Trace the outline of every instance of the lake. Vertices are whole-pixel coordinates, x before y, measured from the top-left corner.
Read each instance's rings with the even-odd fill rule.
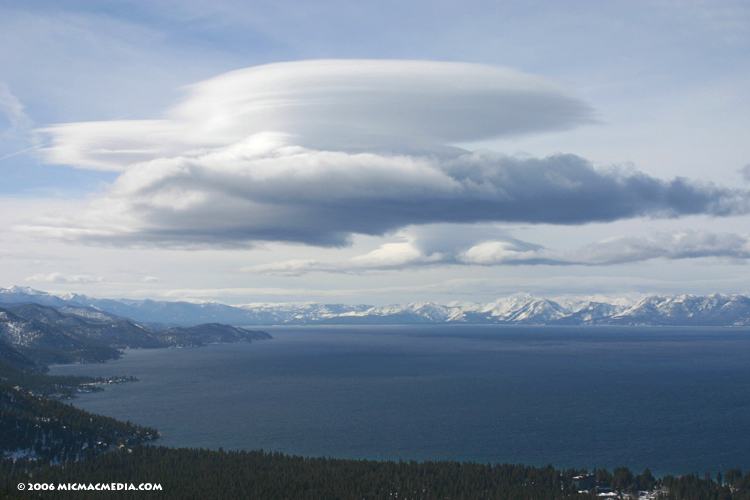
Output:
[[[104,364],[54,366],[50,373],[77,375],[135,375],[140,382],[109,387],[104,392],[83,395],[73,402],[78,408],[158,428],[163,433],[158,445],[189,447],[276,450],[295,455],[377,459],[462,460],[594,468],[624,465],[640,473],[647,466],[657,475],[724,471],[731,467],[750,469],[750,329],[597,327],[427,326],[267,327],[275,340],[187,349],[130,350],[121,359]]]

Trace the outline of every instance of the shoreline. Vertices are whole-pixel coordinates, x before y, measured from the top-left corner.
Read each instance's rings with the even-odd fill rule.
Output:
[[[138,405],[143,406],[143,410],[139,410],[144,415],[148,413],[150,415],[149,419],[145,421],[157,428],[166,436],[170,436],[167,443],[162,440],[156,444],[167,446],[171,446],[202,447],[212,449],[216,449],[223,447],[224,449],[249,450],[261,448],[266,449],[276,449],[289,454],[311,457],[330,456],[343,458],[360,459],[368,459],[385,460],[392,459],[396,460],[400,459],[411,460],[438,460],[453,459],[466,460],[481,463],[502,463],[506,462],[515,463],[522,463],[542,465],[550,461],[565,467],[579,467],[587,464],[591,467],[595,466],[612,467],[623,465],[627,465],[634,469],[638,469],[644,466],[652,467],[652,471],[660,475],[675,474],[683,474],[698,470],[702,471],[705,469],[715,473],[731,465],[738,465],[744,469],[748,468],[743,460],[738,461],[734,460],[728,461],[718,456],[716,461],[709,459],[714,453],[715,447],[710,449],[710,453],[705,456],[705,460],[683,460],[683,458],[689,458],[691,451],[681,451],[673,456],[677,459],[673,465],[669,465],[665,463],[661,466],[662,462],[658,460],[651,459],[658,456],[662,453],[650,452],[646,453],[643,458],[639,458],[638,450],[640,450],[640,444],[633,447],[629,445],[626,449],[619,445],[621,439],[614,439],[610,446],[610,450],[603,453],[597,452],[600,457],[605,460],[586,460],[584,456],[589,454],[580,455],[576,458],[575,453],[564,453],[569,458],[561,461],[559,456],[546,455],[529,461],[528,456],[534,452],[531,451],[517,455],[510,455],[502,452],[500,457],[493,453],[491,457],[487,454],[480,451],[477,455],[476,444],[471,440],[466,443],[467,447],[463,450],[455,450],[450,446],[444,449],[447,453],[439,451],[442,445],[442,438],[435,441],[428,439],[429,433],[418,441],[423,444],[431,443],[429,447],[421,450],[406,451],[411,445],[405,444],[404,452],[397,451],[404,446],[399,445],[389,448],[387,443],[394,441],[399,433],[387,437],[382,446],[377,446],[372,449],[368,448],[365,441],[361,441],[361,450],[355,451],[354,445],[360,442],[359,437],[352,446],[344,447],[337,445],[332,446],[326,445],[322,448],[314,443],[321,439],[321,446],[325,443],[326,436],[334,436],[335,432],[326,430],[330,425],[333,430],[336,426],[345,425],[346,420],[339,423],[338,420],[327,424],[323,421],[319,424],[325,427],[311,427],[310,430],[305,430],[307,425],[313,425],[311,423],[300,426],[296,424],[296,418],[292,418],[289,422],[289,425],[282,425],[282,422],[275,423],[267,417],[262,416],[266,410],[261,411],[260,417],[253,416],[254,412],[247,413],[247,418],[255,422],[258,417],[257,424],[254,423],[250,424],[242,421],[239,417],[247,412],[242,406],[236,406],[235,396],[229,397],[229,394],[245,394],[244,383],[242,379],[226,379],[230,372],[223,375],[227,368],[236,365],[239,367],[238,363],[246,364],[251,363],[247,366],[255,366],[260,362],[261,358],[267,358],[268,366],[272,366],[277,358],[286,364],[279,365],[278,370],[286,370],[287,362],[288,358],[290,373],[295,373],[299,367],[299,362],[308,363],[304,360],[311,360],[322,353],[329,353],[329,348],[333,348],[333,352],[341,352],[330,359],[345,359],[355,354],[360,348],[355,346],[366,346],[374,342],[379,346],[378,350],[372,352],[381,352],[381,348],[386,350],[382,351],[386,357],[382,360],[392,359],[389,356],[394,355],[398,359],[399,353],[407,352],[414,345],[429,346],[430,356],[439,356],[439,359],[449,363],[446,367],[452,363],[451,359],[460,359],[459,354],[452,354],[456,346],[462,345],[466,346],[477,345],[498,345],[491,342],[488,344],[484,344],[485,336],[483,335],[474,339],[468,338],[464,339],[459,336],[458,340],[453,336],[447,336],[440,334],[433,336],[411,335],[415,330],[409,329],[399,332],[403,334],[382,336],[377,334],[379,328],[373,328],[369,327],[364,330],[358,329],[360,332],[367,333],[366,335],[351,337],[346,334],[346,329],[342,330],[330,331],[326,334],[322,336],[323,340],[319,342],[318,336],[312,336],[298,328],[288,328],[284,327],[277,329],[271,329],[269,333],[278,333],[278,339],[281,342],[270,344],[256,344],[256,346],[264,345],[263,348],[256,351],[249,346],[235,352],[233,345],[229,344],[208,346],[208,350],[182,350],[178,351],[146,350],[134,350],[134,354],[137,353],[145,356],[137,356],[141,359],[136,363],[121,361],[128,366],[117,367],[117,371],[120,372],[126,371],[130,374],[130,366],[138,366],[144,369],[151,364],[164,365],[165,368],[172,366],[178,367],[191,366],[188,378],[181,376],[174,372],[166,378],[153,378],[144,381],[151,386],[147,388],[143,386],[144,378],[140,376],[140,372],[132,372],[142,380],[138,388],[134,387],[130,390],[126,390],[128,398],[137,398]],[[640,345],[647,346],[650,350],[652,345],[659,347],[670,357],[667,359],[678,359],[673,356],[678,356],[680,351],[674,351],[674,345],[682,345],[681,349],[691,348],[691,352],[696,349],[700,352],[700,356],[709,356],[713,359],[714,354],[706,353],[705,350],[700,349],[700,345],[705,342],[712,341],[713,337],[710,335],[696,337],[690,332],[686,332],[685,335],[687,342],[681,342],[679,338],[675,338],[671,333],[664,332],[666,336],[661,336],[653,337],[650,332],[642,333],[642,335],[633,338],[628,334],[625,344],[621,344],[629,349],[631,345],[639,346]],[[260,401],[256,398],[263,393],[257,393],[258,390],[265,391],[264,387],[276,387],[274,380],[284,380],[275,378],[281,376],[281,372],[269,378],[266,378],[272,374],[267,373],[264,369],[258,368],[253,371],[258,373],[252,377],[263,377],[262,380],[268,380],[260,385],[253,383],[250,395],[242,396],[251,399],[256,402],[255,406],[269,404],[274,398],[268,399],[264,396]],[[195,429],[190,429],[190,433],[186,433],[177,426],[171,425],[166,427],[161,422],[160,418],[164,418],[166,422],[166,415],[171,411],[175,411],[189,420],[192,419],[198,421],[211,421],[212,425],[207,425],[201,424]],[[279,412],[278,415],[290,415],[289,411],[293,413],[303,410],[304,415],[310,412],[326,411],[323,406],[319,405],[310,408],[306,408],[312,401],[308,397],[304,396],[299,400],[297,409],[292,411],[292,406],[284,405],[277,407],[271,406],[268,411]],[[185,410],[192,404],[197,404],[201,406],[217,406],[217,408],[232,408],[232,412],[238,412],[238,418],[228,418],[220,412],[209,412],[204,415],[205,412],[201,411],[196,413],[185,413]],[[633,365],[633,369],[638,370],[634,373],[640,373],[638,376],[642,379],[642,373],[649,373],[648,367],[662,357],[653,358],[653,361],[648,361],[648,358],[636,362],[637,358],[633,358],[632,355],[628,354],[622,359]],[[721,336],[722,340],[716,347],[711,349],[716,352],[716,356],[724,356],[728,346],[734,346],[734,339],[740,338],[746,340],[745,334],[738,336],[733,333],[727,336]],[[536,350],[540,346],[547,350],[551,349],[554,352],[565,347],[565,345],[556,346],[555,344],[548,344],[548,341],[555,335],[544,335],[543,338],[534,338],[530,340],[537,345]],[[614,346],[619,348],[621,339],[609,339],[604,345],[599,342],[590,344],[586,340],[585,349],[594,349],[591,354],[596,353],[606,352],[599,349],[609,349],[610,340],[614,341]],[[77,406],[101,413],[106,413],[104,409],[109,405],[116,404],[120,404],[111,399],[110,402],[100,401],[93,405],[88,404],[84,405],[75,404]],[[347,399],[342,400],[334,399],[335,405],[340,406],[339,411],[358,411],[359,405],[351,406],[354,402]],[[569,355],[579,356],[575,359],[586,359],[598,365],[606,366],[608,357],[599,360],[600,354],[596,354],[594,358],[586,357],[580,358],[580,354],[575,354],[575,350],[572,351],[566,350]],[[703,450],[706,444],[701,444],[702,440],[698,440],[694,445],[690,439],[676,448],[689,450]],[[206,376],[217,377],[216,380],[220,385],[208,385],[200,381]],[[355,419],[351,421],[352,429],[357,429],[364,424],[365,420],[359,418],[354,414]],[[125,417],[121,415],[117,418],[126,418],[136,422],[140,422],[145,420],[137,418],[138,412],[131,412]],[[553,442],[562,439],[563,433],[557,438],[551,437],[553,453],[559,453],[559,447]],[[667,449],[675,448],[673,444],[664,444],[667,442],[663,438],[661,441],[657,440],[654,445],[660,447],[665,445]],[[144,405],[148,404],[152,401],[163,401],[160,403],[161,408],[155,410]],[[155,376],[162,377],[167,375],[163,370],[154,368],[154,370],[148,372]],[[170,383],[173,382],[178,385],[172,386],[166,386],[172,389],[164,391],[164,387],[160,388],[157,386],[162,382]],[[384,425],[375,425],[373,432],[380,436],[385,428]],[[299,397],[288,394],[288,389],[284,388],[278,397],[290,397],[294,398]],[[726,450],[727,457],[739,456],[734,448]],[[356,364],[346,369],[342,374],[351,372],[356,373],[358,369]],[[308,328],[309,333],[325,331],[329,329],[325,328]],[[694,389],[693,384],[688,382],[678,384],[679,387],[684,387]],[[579,338],[584,340],[589,339],[593,336],[584,331]],[[216,435],[226,435],[220,441],[212,437],[213,432],[219,433]],[[86,396],[85,400],[100,399],[101,394],[90,396]],[[605,408],[600,405],[591,406],[592,411],[600,411]],[[639,416],[633,418],[640,420],[646,415],[651,412],[645,413],[638,411]],[[213,373],[217,363],[221,363],[222,369],[217,373]],[[395,375],[402,370],[411,370],[404,365],[391,375]],[[387,420],[395,425],[411,425],[407,423],[398,424],[399,420]],[[102,365],[96,363],[97,374],[101,374]],[[420,433],[419,426],[406,427],[415,429],[412,432]],[[428,331],[431,329],[428,324],[425,328],[418,328],[419,331]],[[535,446],[542,446],[534,440],[538,438],[532,438],[531,444]],[[505,342],[505,336],[501,334],[495,336]],[[488,435],[487,439],[494,443],[496,438]],[[523,338],[518,344],[522,347],[527,339]],[[387,413],[377,418],[382,421],[383,417],[390,418]],[[208,390],[211,392],[206,394],[206,400],[202,395],[204,390]],[[349,349],[355,349],[350,354],[346,354],[345,358],[339,357],[349,352]],[[405,394],[403,402],[408,404],[408,396]],[[508,432],[519,432],[511,426]],[[290,388],[294,385],[290,379],[289,385],[283,386]],[[186,401],[179,400],[188,395],[190,399]],[[670,405],[665,401],[659,400],[661,405]],[[563,423],[567,417],[563,414],[560,418]],[[294,355],[292,358],[288,357],[283,353],[290,353]],[[597,451],[600,446],[595,446],[591,452]],[[223,434],[231,429],[234,429],[231,434]],[[600,431],[593,429],[594,437]],[[259,430],[271,434],[258,434]],[[697,462],[710,463],[710,465],[697,464]],[[211,430],[210,426],[215,426],[217,431]],[[615,458],[611,460],[607,459],[611,454]],[[88,365],[72,365],[76,367],[83,367]],[[669,341],[665,344],[661,344],[661,340]],[[227,399],[221,394],[227,392]],[[530,358],[523,358],[527,355],[522,354],[522,359],[532,359]],[[621,432],[632,432],[626,430],[627,426]],[[389,329],[393,334],[400,333]],[[383,396],[372,395],[377,399]],[[168,402],[168,401],[176,401],[174,405]],[[619,354],[618,357],[613,357],[612,360],[619,359]],[[352,390],[355,390],[356,385],[352,385]],[[575,338],[572,347],[576,346]],[[332,397],[338,398],[335,392]],[[685,462],[684,465],[679,465],[679,462]],[[227,383],[231,384],[227,387],[223,387]],[[623,453],[618,454],[618,450],[622,450]],[[601,436],[594,439],[602,440]],[[642,425],[637,422],[632,425]],[[246,439],[241,437],[243,436],[250,436]],[[652,358],[656,354],[649,354]],[[76,370],[76,374],[83,372]],[[283,410],[288,406],[290,410]],[[564,334],[563,337],[568,337],[568,334]],[[295,339],[300,342],[291,342]],[[464,327],[457,330],[463,331]],[[743,341],[743,346],[748,342]],[[199,382],[198,386],[192,385]],[[122,390],[117,391],[122,395]],[[700,456],[705,455],[700,451]],[[412,358],[404,358],[405,361]],[[94,374],[91,372],[85,372],[88,374]],[[272,382],[275,385],[267,385]],[[198,391],[194,395],[192,391]],[[680,428],[686,425],[680,424]],[[169,400],[164,402],[165,397]],[[285,329],[286,333],[280,331]],[[741,347],[743,353],[745,348]],[[191,392],[187,395],[185,391]],[[635,412],[629,410],[630,414]],[[696,464],[691,465],[692,462],[696,462]],[[324,358],[320,358],[322,363]],[[301,384],[303,379],[299,379]],[[698,449],[693,447],[698,445]],[[391,451],[386,451],[387,447]],[[721,453],[725,453],[722,448]],[[544,383],[548,385],[549,381]],[[141,389],[147,389],[145,392]],[[271,403],[273,406],[277,403]],[[551,430],[545,434],[551,433]],[[515,341],[518,339],[510,339]],[[506,449],[502,447],[498,449]],[[522,350],[521,353],[526,352]],[[169,394],[171,392],[176,394]]]

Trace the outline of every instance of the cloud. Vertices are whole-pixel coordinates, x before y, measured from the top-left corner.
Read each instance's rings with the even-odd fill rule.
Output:
[[[376,272],[410,268],[416,268],[439,264],[494,266],[542,265],[567,266],[575,265],[592,266],[602,266],[640,262],[656,259],[675,260],[714,257],[743,263],[750,258],[750,234],[713,233],[705,231],[684,231],[659,233],[646,237],[617,237],[605,239],[570,251],[550,249],[543,246],[508,237],[476,243],[454,252],[439,253],[422,250],[430,245],[415,239],[400,243],[388,243],[367,254],[337,263],[308,260],[287,261],[248,267],[241,271],[259,274],[294,276],[311,272],[350,273]]]
[[[416,61],[307,61],[266,65],[228,73],[190,87],[187,98],[160,120],[78,123],[49,127],[53,145],[47,149],[48,160],[86,168],[121,170],[119,178],[81,213],[37,219],[17,229],[43,235],[99,244],[177,246],[250,246],[259,241],[281,241],[323,246],[346,246],[353,234],[382,235],[410,225],[491,222],[574,224],[639,217],[675,217],[697,214],[725,216],[749,212],[748,192],[683,179],[661,180],[633,170],[614,168],[596,169],[585,158],[561,154],[539,159],[511,157],[486,151],[472,153],[449,146],[453,142],[564,129],[592,121],[590,108],[545,79],[509,69],[471,64]],[[368,258],[404,258],[395,249]]]
[[[590,266],[609,265],[638,262],[659,258],[674,260],[710,257],[716,257],[743,261],[750,258],[750,235],[723,233],[718,234],[705,231],[677,232],[660,233],[647,237],[636,237],[624,236],[605,239],[582,247],[572,252],[553,250],[538,246],[532,247],[519,245],[514,242],[492,241],[478,244],[457,255],[456,261],[466,264],[491,265],[583,265]]]
[[[0,82],[0,111],[6,118],[9,122],[12,130],[26,132],[32,128],[33,122],[24,111],[24,107],[17,97],[11,93],[10,88],[4,83]]]
[[[258,241],[288,241],[324,246],[346,245],[352,233],[380,235],[408,226],[435,223],[518,222],[531,223],[574,224],[639,217],[676,217],[695,214],[721,216],[748,213],[748,193],[677,178],[666,182],[641,173],[617,169],[594,169],[587,160],[573,155],[559,155],[541,159],[520,159],[487,152],[465,154],[448,160],[431,157],[311,150],[276,142],[281,137],[262,134],[235,146],[199,157],[162,159],[136,165],[122,174],[107,192],[94,199],[83,213],[70,216],[39,219],[18,229],[45,235],[86,242],[122,244],[242,246]]]
[[[123,170],[134,163],[169,157],[195,157],[215,148],[224,148],[264,132],[279,132],[293,136],[295,144],[316,150],[387,150],[440,150],[444,144],[544,131],[565,129],[593,121],[590,108],[547,79],[508,68],[465,63],[382,60],[319,60],[271,64],[234,71],[190,86],[187,97],[159,120],[127,120],[64,124],[44,129],[52,137],[52,146],[46,150],[49,161],[83,168]]]
[[[344,263],[334,263],[311,260],[292,260],[253,266],[240,269],[239,271],[260,274],[286,276],[297,276],[313,272],[346,273],[354,273],[391,270],[440,263],[444,263],[449,260],[444,254],[436,252],[426,255],[413,240],[407,242],[383,244],[377,249],[364,255],[355,257]]]
[[[103,282],[104,278],[100,276],[84,275],[67,275],[57,272],[45,275],[43,274],[37,274],[26,278],[26,281],[56,283],[96,283]]]
[[[24,110],[23,104],[11,91],[7,84],[0,82],[0,161],[31,151],[40,147],[38,135],[32,128],[34,123]]]

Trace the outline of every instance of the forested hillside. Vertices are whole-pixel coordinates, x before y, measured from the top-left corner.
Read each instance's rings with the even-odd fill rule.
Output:
[[[573,477],[586,471],[573,469],[561,471],[550,466],[496,465],[447,461],[435,462],[401,462],[298,457],[260,451],[229,452],[141,446],[128,451],[122,450],[102,455],[95,459],[68,463],[63,466],[45,466],[34,471],[33,476],[21,470],[13,470],[7,461],[3,466],[0,498],[45,498],[138,499],[146,498],[179,499],[346,500],[372,499],[467,500],[533,500],[595,499],[595,492],[578,492],[573,483]],[[750,474],[743,476],[741,470],[733,469],[726,472],[724,480],[692,475],[663,478],[651,495],[666,500],[750,500]],[[639,488],[654,486],[653,478],[647,470],[637,476],[625,467],[617,467],[612,474],[602,469],[596,471],[600,484],[625,498],[637,494]],[[18,483],[53,486],[76,484],[86,488],[104,484],[137,488],[142,485],[158,486],[161,491],[28,491],[18,492]]]
[[[566,486],[560,473],[551,467],[536,468],[517,465],[491,465],[451,462],[387,462],[294,457],[260,451],[232,452],[141,447],[130,453],[111,453],[93,461],[80,462],[61,467],[49,467],[36,472],[31,481],[57,484],[70,482],[89,483],[104,482],[159,483],[163,491],[148,493],[139,491],[102,493],[86,492],[86,498],[134,498],[195,499],[217,498],[228,499],[250,498],[287,500],[308,499],[332,500],[339,499],[537,499],[570,498],[579,496],[569,482]],[[19,494],[14,483],[28,479],[24,474],[15,474],[5,486],[6,494],[20,498],[39,498],[39,492]],[[41,492],[41,498],[80,498],[81,492]]]
[[[136,380],[128,377],[115,377],[108,379],[85,377],[60,377],[24,372],[0,360],[0,443],[0,459],[13,462],[17,468],[32,469],[48,464],[91,458],[100,453],[114,449],[119,446],[130,446],[158,438],[157,430],[89,413],[49,397],[71,397],[77,392],[94,390],[99,384]]]
[[[212,343],[235,343],[270,339],[271,335],[262,331],[255,331],[223,324],[213,323],[182,327],[151,323],[139,323],[130,319],[103,312],[89,307],[65,305],[57,307],[47,306],[34,303],[0,306],[0,359],[27,371],[45,371],[45,365],[84,362],[100,362],[118,358],[124,348],[134,348],[197,347]]]

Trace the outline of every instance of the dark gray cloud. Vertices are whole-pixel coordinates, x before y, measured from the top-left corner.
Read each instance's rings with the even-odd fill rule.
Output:
[[[197,158],[172,158],[140,164],[124,172],[110,190],[94,200],[88,210],[72,217],[37,220],[29,229],[76,240],[125,244],[188,245],[204,244],[222,246],[246,245],[255,241],[283,241],[325,246],[345,245],[352,234],[381,235],[412,224],[493,222],[540,223],[565,225],[612,221],[637,217],[670,218],[700,214],[720,217],[748,213],[749,192],[681,178],[663,180],[630,169],[596,169],[586,159],[573,155],[558,155],[540,159],[521,159],[488,152],[465,154],[448,160],[429,156],[393,156],[310,150],[295,146],[273,146],[258,154],[258,145],[245,143]]]

